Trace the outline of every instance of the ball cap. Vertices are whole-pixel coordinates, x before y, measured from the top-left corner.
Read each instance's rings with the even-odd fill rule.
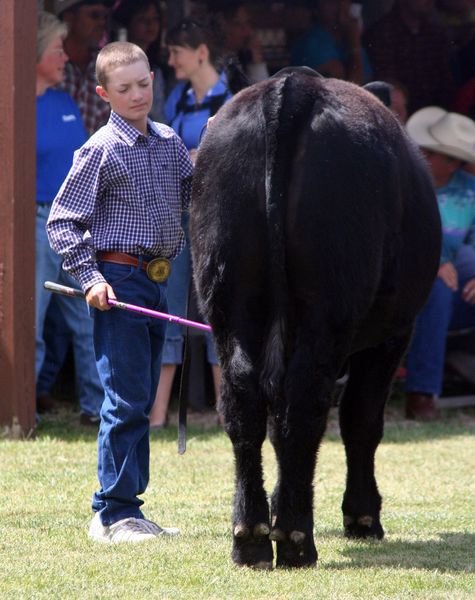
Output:
[[[430,106],[419,110],[410,117],[407,123],[407,130],[411,138],[421,147],[471,163],[475,163],[475,122],[468,117],[457,113],[447,111],[437,106]]]

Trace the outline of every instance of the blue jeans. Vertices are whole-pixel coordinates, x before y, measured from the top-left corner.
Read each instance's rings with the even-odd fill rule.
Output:
[[[93,345],[93,323],[91,319],[85,302],[58,295],[56,299],[56,303],[64,318],[72,334],[76,378],[77,378],[79,402],[81,411],[92,416],[98,416],[104,396],[104,392],[98,376],[95,360]],[[43,283],[48,280],[57,282],[64,285],[77,287],[77,283],[62,270],[62,258],[50,249],[45,227],[50,210],[50,205],[38,205],[36,211],[36,278],[35,285],[36,365],[37,380],[45,357],[45,343],[43,337],[43,333],[46,314],[51,298],[51,292],[44,290]]]
[[[181,317],[187,317],[187,304],[191,279],[191,258],[190,254],[188,232],[187,234],[187,244],[181,253],[172,263],[172,271],[168,283],[168,299],[169,313]],[[169,322],[167,326],[165,345],[164,345],[162,362],[165,364],[181,365],[183,360],[184,340],[184,327],[178,324]],[[207,359],[210,364],[217,365],[218,361],[216,354],[212,335],[208,332],[204,333],[207,349]],[[185,232],[187,232],[187,221],[183,221]]]
[[[167,321],[113,308],[107,311],[92,310],[94,318],[94,341],[98,371],[105,390],[105,398],[101,411],[101,420],[98,441],[98,474],[100,490],[94,494],[92,505],[94,511],[100,511],[102,524],[107,525],[128,517],[143,518],[140,507],[144,502],[137,497],[145,492],[149,479],[149,414],[154,400],[160,373],[161,357]],[[163,312],[167,312],[166,285],[151,282],[141,268],[103,262],[99,266],[106,280],[112,287],[118,299],[125,302],[142,306]]]
[[[44,360],[37,378],[36,387],[36,392],[37,396],[49,393],[55,383],[63,365],[69,349],[72,344],[72,334],[57,303],[57,296],[52,293],[46,313],[43,332],[43,337],[45,344],[45,353]]]
[[[406,391],[439,395],[442,388],[447,334],[448,330],[458,330],[475,326],[475,305],[468,304],[461,297],[461,292],[466,282],[475,276],[475,251],[470,246],[463,246],[458,255],[455,264],[459,278],[458,290],[454,293],[439,277],[435,281],[428,300],[417,318],[414,332],[407,358]]]

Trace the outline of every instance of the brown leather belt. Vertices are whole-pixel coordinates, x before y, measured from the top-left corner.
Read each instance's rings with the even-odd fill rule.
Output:
[[[145,270],[149,279],[155,282],[163,283],[169,277],[171,270],[170,261],[164,258],[156,258],[149,261],[139,261],[139,259],[129,254],[120,252],[104,251],[97,251],[97,259],[100,261],[133,266],[138,267],[140,262],[140,267]]]

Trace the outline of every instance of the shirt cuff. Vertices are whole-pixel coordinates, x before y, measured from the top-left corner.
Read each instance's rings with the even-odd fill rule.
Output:
[[[107,283],[105,278],[103,276],[98,270],[91,266],[76,270],[70,273],[79,283],[85,294],[93,285],[100,283]]]

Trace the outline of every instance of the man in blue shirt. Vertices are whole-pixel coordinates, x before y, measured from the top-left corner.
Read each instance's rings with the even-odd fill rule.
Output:
[[[52,248],[64,256],[64,267],[81,285],[94,316],[94,342],[98,369],[105,391],[98,442],[98,471],[100,490],[94,494],[92,506],[95,515],[89,527],[89,538],[108,543],[139,542],[165,535],[178,535],[177,528],[163,528],[145,518],[139,507],[144,503],[137,497],[145,491],[149,478],[149,416],[158,382],[166,323],[146,316],[111,309],[107,299],[116,299],[167,313],[166,277],[154,266],[166,264],[182,250],[185,242],[181,223],[182,211],[189,208],[192,166],[187,149],[172,129],[147,119],[152,102],[152,76],[146,55],[139,47],[127,42],[107,44],[99,53],[96,66],[97,92],[112,107],[109,122],[91,137],[76,154],[72,168],[54,201],[47,228]]]
[[[442,251],[439,272],[428,301],[418,317],[407,360],[406,392],[406,417],[431,420],[437,417],[433,397],[440,394],[442,385],[447,331],[475,327],[475,177],[461,169],[464,162],[475,163],[475,123],[467,117],[454,113],[449,113],[438,107],[430,106],[417,111],[407,122],[408,133],[421,148],[430,166],[437,195],[443,230]]]

